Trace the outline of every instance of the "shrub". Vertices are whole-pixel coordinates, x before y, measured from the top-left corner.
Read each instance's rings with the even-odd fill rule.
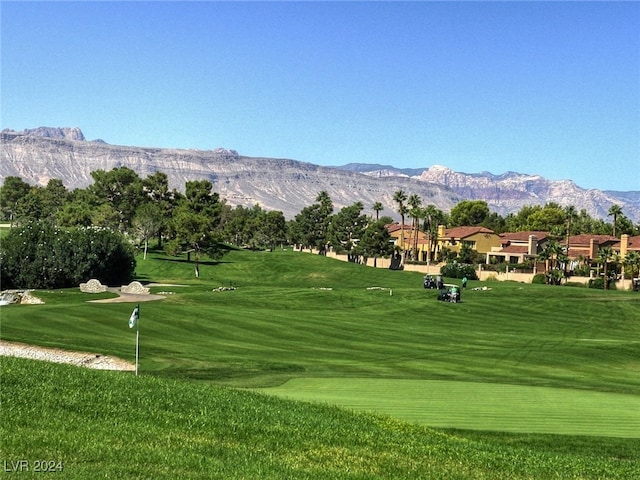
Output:
[[[575,267],[572,273],[572,275],[577,276],[583,276],[588,277],[590,274],[591,269],[590,265],[580,265]]]
[[[3,241],[0,250],[0,260],[3,288],[62,288],[75,286],[91,278],[95,278],[106,284],[122,284],[131,280],[135,269],[135,260],[132,248],[119,233],[104,229],[82,228],[67,230],[58,228],[46,223],[33,222],[12,230]]]
[[[466,276],[468,280],[477,280],[478,278],[474,266],[469,264],[459,263],[454,261],[448,263],[441,267],[440,274],[446,277],[453,278],[462,278]]]
[[[533,276],[531,283],[534,284],[545,284],[547,283],[546,276],[544,273],[539,273]]]
[[[604,289],[604,282],[603,278],[599,277],[598,278],[594,278],[589,280],[588,288],[600,289]]]

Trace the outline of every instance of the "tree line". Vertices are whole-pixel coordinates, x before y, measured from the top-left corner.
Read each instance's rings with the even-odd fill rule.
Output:
[[[46,186],[33,186],[14,176],[6,177],[0,192],[0,206],[3,219],[17,225],[35,221],[45,222],[59,228],[97,227],[119,232],[131,239],[146,253],[150,241],[155,239],[158,247],[171,254],[193,252],[196,276],[200,257],[203,253],[215,259],[224,255],[230,245],[259,249],[272,249],[281,244],[295,244],[303,248],[313,248],[323,254],[328,247],[348,255],[351,261],[394,254],[385,225],[394,221],[390,216],[380,214],[385,211],[381,201],[367,207],[374,215],[365,214],[365,206],[358,201],[335,212],[333,203],[327,192],[319,192],[313,204],[305,207],[291,220],[287,221],[281,211],[268,211],[257,205],[251,207],[231,206],[214,191],[212,183],[207,180],[186,181],[184,193],[169,188],[168,176],[160,171],[141,179],[132,169],[122,166],[109,171],[97,170],[91,173],[93,183],[86,188],[69,191],[58,178],[50,180]],[[624,215],[619,206],[613,205],[609,211],[611,222],[591,217],[584,209],[579,211],[573,206],[563,207],[555,203],[522,207],[518,212],[504,216],[491,212],[486,202],[479,200],[463,200],[447,213],[431,204],[423,205],[420,196],[399,190],[392,195],[403,225],[408,219],[414,236],[420,231],[427,232],[436,238],[438,226],[483,226],[497,233],[534,230],[550,232],[559,239],[578,234],[639,235],[640,228]],[[414,252],[406,252],[416,260],[418,253]]]

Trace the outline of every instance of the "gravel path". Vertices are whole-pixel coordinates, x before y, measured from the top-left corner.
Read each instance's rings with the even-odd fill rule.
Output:
[[[70,351],[59,349],[42,347],[4,341],[0,341],[0,356],[10,356],[59,363],[63,363],[95,369],[110,370],[131,371],[135,371],[135,365],[118,358],[94,353],[78,352]]]

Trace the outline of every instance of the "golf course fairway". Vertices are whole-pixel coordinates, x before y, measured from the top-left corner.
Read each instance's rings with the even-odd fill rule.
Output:
[[[640,438],[640,397],[632,395],[571,389],[455,381],[359,378],[295,378],[280,386],[259,390],[284,398],[337,405],[355,410],[389,415],[404,420],[433,427],[488,430],[522,433],[537,433]]]

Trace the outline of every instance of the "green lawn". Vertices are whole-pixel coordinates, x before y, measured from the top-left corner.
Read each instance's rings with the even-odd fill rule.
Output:
[[[182,258],[171,258],[155,252],[145,262],[139,258],[137,272],[140,280],[181,285],[152,287],[152,293],[172,291],[165,300],[140,304],[140,378],[166,379],[198,384],[199,389],[214,385],[256,389],[277,395],[375,412],[427,426],[466,429],[460,436],[488,443],[499,450],[513,443],[544,445],[539,452],[555,451],[568,442],[567,460],[581,450],[583,439],[589,437],[589,450],[606,450],[606,445],[617,444],[616,451],[637,450],[640,413],[640,294],[501,282],[470,282],[460,304],[439,303],[434,292],[422,289],[422,274],[376,269],[293,251],[261,252],[232,251],[220,262],[204,262],[199,279],[193,278],[193,267]],[[73,289],[36,293],[46,301],[46,305],[1,307],[1,339],[115,355],[133,361],[135,356],[135,332],[127,324],[133,304],[86,302],[97,297]],[[519,432],[527,435],[501,436],[489,431]],[[559,437],[538,436],[545,433],[563,434]],[[221,285],[236,290],[215,291]],[[510,474],[499,478],[528,478]],[[472,290],[484,284],[490,290]],[[584,478],[607,478],[584,474]]]
[[[640,440],[634,439],[538,435],[520,435],[457,431],[438,431],[384,417],[353,413],[327,405],[309,405],[236,389],[222,388],[195,382],[84,369],[19,359],[4,359],[0,365],[1,380],[0,452],[6,478],[43,477],[33,469],[43,459],[54,468],[49,477],[78,480],[109,479],[292,479],[471,479],[632,479],[640,474]],[[20,462],[27,462],[28,471],[10,472]]]
[[[549,433],[567,435],[592,435],[606,437],[640,438],[640,396],[635,395],[544,387],[436,380],[361,379],[357,378],[318,379],[300,378],[291,380],[284,385],[262,390],[284,398],[340,405],[358,411],[382,413],[411,422],[435,427],[486,430],[526,433]]]
[[[193,279],[191,264],[159,255],[137,265],[141,279],[185,285],[177,287],[152,287],[152,292],[173,291],[165,300],[141,304],[141,373],[204,380],[244,387],[278,386],[290,379],[302,377],[448,380],[580,389],[640,395],[640,296],[633,292],[606,292],[577,288],[491,282],[488,291],[473,291],[476,281],[463,294],[463,304],[436,302],[435,293],[421,288],[421,274],[369,268],[311,255],[291,252],[231,252],[221,264],[203,265],[200,279]],[[83,350],[95,350],[133,360],[135,336],[127,324],[132,304],[87,303],[91,296],[75,289],[40,293],[46,304],[39,306],[13,306],[2,308],[2,335],[4,339]],[[236,285],[235,291],[212,292],[216,287]]]
[[[9,223],[0,223],[0,240],[4,238],[9,232],[11,227]]]

